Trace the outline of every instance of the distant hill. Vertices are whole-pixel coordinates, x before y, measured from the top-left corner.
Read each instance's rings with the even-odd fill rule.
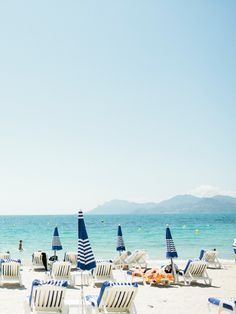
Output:
[[[176,196],[158,203],[139,203],[131,202],[123,200],[114,200],[106,202],[102,205],[97,206],[96,208],[88,212],[88,214],[104,214],[102,215],[111,214],[147,214],[170,213],[195,212],[216,212],[225,211],[229,212],[236,211],[236,198],[228,196],[219,195],[212,197],[204,197],[202,198],[190,195],[178,195]]]

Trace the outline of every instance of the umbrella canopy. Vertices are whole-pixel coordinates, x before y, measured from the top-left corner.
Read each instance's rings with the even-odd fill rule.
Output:
[[[120,251],[125,251],[125,247],[123,238],[121,226],[119,224],[118,228],[117,241],[117,245],[116,250],[122,252]]]
[[[90,270],[96,267],[96,263],[88,237],[84,220],[83,213],[84,212],[80,211],[78,213],[78,249],[77,264],[77,268],[83,270]]]
[[[52,250],[57,251],[62,250],[62,247],[59,235],[58,229],[59,228],[55,227],[53,236],[52,241]]]
[[[174,277],[174,282],[177,283],[178,283],[178,276],[176,272],[176,266],[173,262],[173,258],[177,258],[178,256],[174,243],[172,237],[169,226],[167,224],[166,229],[166,243],[167,249],[166,254],[166,258],[170,258],[171,262],[172,269],[172,273]]]
[[[177,258],[178,256],[172,237],[169,226],[167,224],[166,231],[166,243],[167,249],[166,254],[166,258]]]

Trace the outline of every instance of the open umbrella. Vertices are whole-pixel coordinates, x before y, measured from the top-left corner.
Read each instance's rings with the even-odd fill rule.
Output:
[[[82,314],[83,312],[83,287],[82,272],[85,270],[90,270],[96,267],[96,263],[92,250],[88,237],[84,220],[83,213],[81,210],[78,213],[78,249],[77,264],[77,268],[82,271],[81,274],[81,288],[82,308]]]
[[[167,249],[166,254],[166,258],[170,258],[171,261],[172,271],[175,281],[175,283],[179,281],[178,280],[174,263],[173,262],[173,258],[178,258],[178,255],[172,237],[169,226],[167,224],[166,229],[166,243]]]
[[[120,252],[121,253],[123,251],[125,251],[125,247],[123,238],[121,226],[119,224],[118,226],[117,241],[117,245],[116,250]]]
[[[62,247],[59,235],[58,229],[59,228],[55,227],[52,240],[52,249],[54,252],[54,257],[55,261],[57,259],[56,252],[57,251],[62,250]]]

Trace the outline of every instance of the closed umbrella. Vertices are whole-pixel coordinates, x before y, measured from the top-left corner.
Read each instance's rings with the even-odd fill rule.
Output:
[[[55,227],[52,240],[52,249],[54,252],[54,257],[55,261],[57,259],[56,252],[57,251],[62,250],[62,247],[59,235],[58,229],[59,228]]]
[[[88,237],[84,220],[83,213],[81,210],[78,213],[78,247],[77,264],[77,268],[82,271],[88,270],[88,271],[96,267],[96,263],[92,250]],[[83,312],[83,285],[82,272],[81,273],[81,288],[82,308],[82,314]]]
[[[125,247],[123,238],[121,226],[119,224],[118,226],[117,241],[117,245],[116,250],[120,252],[121,253],[123,251],[125,251]]]
[[[175,283],[179,281],[178,280],[174,263],[173,262],[173,258],[178,258],[178,255],[172,237],[169,226],[167,224],[166,229],[166,243],[167,249],[166,254],[166,258],[170,258],[171,261],[172,271],[174,277]]]

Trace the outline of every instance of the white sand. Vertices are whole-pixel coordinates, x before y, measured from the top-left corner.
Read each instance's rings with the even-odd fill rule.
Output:
[[[137,314],[168,313],[184,314],[195,313],[208,314],[207,300],[209,296],[227,297],[229,296],[236,297],[236,264],[233,260],[231,261],[221,260],[224,268],[220,270],[210,269],[208,271],[209,276],[213,279],[212,286],[210,287],[203,284],[194,284],[190,286],[172,286],[168,287],[158,286],[139,286],[137,295],[135,302]],[[33,271],[31,266],[22,266],[22,271],[23,287],[15,286],[0,286],[0,313],[7,314],[19,314],[23,313],[23,302],[30,293],[31,284],[33,279],[44,279],[45,275],[44,272],[37,272]],[[68,288],[66,294],[66,299],[71,299],[80,300],[80,290],[79,286],[74,289],[72,288]],[[100,288],[84,287],[84,294],[98,294]],[[148,266],[160,266],[162,262],[154,261],[150,261]],[[74,314],[82,313],[75,308],[71,308],[70,313]],[[185,263],[178,261],[178,266],[184,266]],[[212,312],[217,314],[217,309],[212,308]],[[120,274],[120,272],[116,272],[115,275]]]

